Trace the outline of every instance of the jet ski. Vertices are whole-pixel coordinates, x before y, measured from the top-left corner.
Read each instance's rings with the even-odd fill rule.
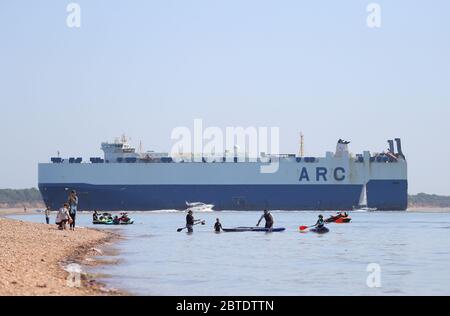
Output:
[[[127,225],[132,224],[134,223],[134,219],[129,217],[127,213],[125,212],[123,213],[121,213],[121,217],[115,216],[112,221],[114,225]]]
[[[347,213],[341,214],[343,213],[340,213],[334,216],[331,216],[327,219],[324,221],[327,223],[333,223],[331,222],[338,223],[349,223],[351,220]]]

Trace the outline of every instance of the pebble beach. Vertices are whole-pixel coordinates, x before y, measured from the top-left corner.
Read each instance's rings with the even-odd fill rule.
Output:
[[[78,228],[74,231],[65,230],[65,231],[58,230],[56,225],[52,224],[48,225],[21,221],[4,218],[0,218],[0,295],[53,295],[57,296],[102,295],[120,295],[118,291],[105,289],[102,284],[97,282],[86,274],[81,274],[80,281],[77,286],[72,286],[68,280],[70,275],[64,268],[67,263],[82,263],[86,258],[101,255],[97,248],[119,236],[110,232],[84,228]]]

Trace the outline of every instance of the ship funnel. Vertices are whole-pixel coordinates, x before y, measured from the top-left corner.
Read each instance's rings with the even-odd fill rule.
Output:
[[[404,155],[402,151],[401,143],[401,139],[399,138],[395,138],[395,141],[397,146],[397,150],[399,155],[404,158]]]
[[[389,147],[389,151],[393,154],[395,153],[394,145],[394,141],[392,140],[388,140]]]
[[[345,141],[341,139],[339,139],[337,143],[335,155],[335,157],[342,157],[349,153],[348,148],[349,141]]]

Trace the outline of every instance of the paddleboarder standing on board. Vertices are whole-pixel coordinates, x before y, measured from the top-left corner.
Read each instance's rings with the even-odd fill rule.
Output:
[[[265,218],[265,228],[266,228],[270,229],[273,228],[274,221],[273,217],[268,210],[264,210],[264,212],[263,214],[256,225],[258,227],[263,218],[264,220]]]
[[[189,210],[187,215],[186,218],[186,227],[188,231],[188,233],[192,233],[193,231],[193,227],[196,222],[201,222],[201,220],[195,220],[193,216],[193,211],[191,210]]]

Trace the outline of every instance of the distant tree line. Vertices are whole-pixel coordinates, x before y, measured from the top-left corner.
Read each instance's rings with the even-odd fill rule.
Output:
[[[413,195],[409,195],[408,203],[410,207],[435,207],[446,208],[450,207],[450,196],[444,196],[432,194],[420,193],[419,194]]]
[[[27,204],[31,205],[36,204],[43,204],[42,198],[39,190],[35,188],[29,189],[0,189],[0,207],[6,207],[19,206]],[[410,207],[450,207],[450,196],[443,196],[432,194],[421,193],[414,195],[409,195],[408,203]]]
[[[35,188],[29,189],[0,189],[0,207],[12,207],[17,206],[39,204],[44,204],[39,190]]]

